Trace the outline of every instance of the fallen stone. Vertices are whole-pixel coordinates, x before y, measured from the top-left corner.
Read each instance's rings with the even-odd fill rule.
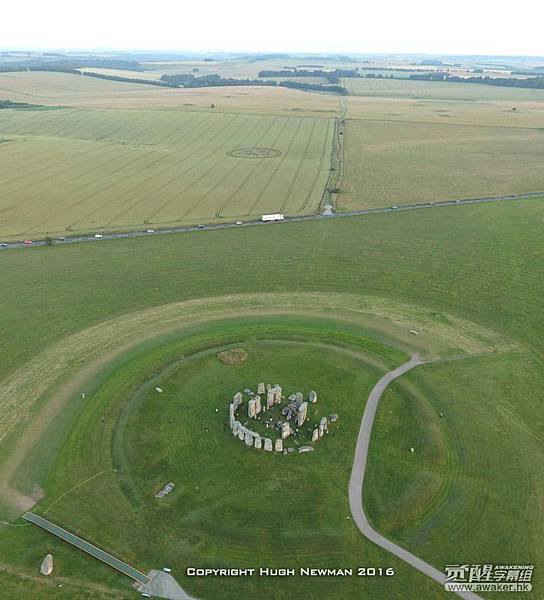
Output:
[[[298,452],[301,453],[305,453],[314,451],[314,448],[310,446],[302,446],[298,448]]]

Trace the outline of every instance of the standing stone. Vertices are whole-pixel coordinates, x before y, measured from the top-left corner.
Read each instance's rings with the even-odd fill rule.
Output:
[[[267,451],[272,451],[273,448],[272,441],[270,438],[265,438],[264,441],[264,450]]]
[[[303,402],[300,406],[298,410],[297,419],[297,426],[299,427],[303,425],[307,417],[307,412],[308,404],[307,402]]]
[[[241,441],[243,441],[245,437],[245,428],[242,426],[241,425],[238,429],[237,433],[238,437]]]
[[[275,440],[275,451],[278,452],[282,452],[283,450],[283,440],[280,438]]]
[[[291,430],[290,426],[288,422],[283,422],[281,428],[281,438],[283,439],[287,438],[291,434]]]
[[[301,405],[303,402],[303,394],[300,392],[296,392],[295,397],[295,407],[298,409]]]
[[[318,440],[320,436],[319,435],[319,428],[315,428],[312,433],[312,442],[314,442]]]
[[[233,401],[234,407],[235,405],[235,409],[242,403],[243,399],[243,395],[241,392],[237,392],[234,396]]]
[[[250,431],[246,430],[245,437],[245,444],[248,446],[252,446],[253,444],[254,439]]]
[[[259,383],[257,389],[257,393],[260,395],[264,395],[266,390],[265,388],[265,384],[263,383]]]
[[[258,437],[255,437],[254,443],[254,447],[257,449],[261,449],[262,447],[262,439],[259,435]]]
[[[248,417],[251,418],[255,418],[256,414],[256,401],[253,399],[248,402]]]
[[[51,554],[47,554],[44,558],[41,564],[40,569],[40,573],[47,576],[51,575],[53,571],[53,558]]]
[[[231,429],[232,430],[233,430],[236,420],[234,416],[230,416],[229,419],[229,425]]]
[[[240,428],[241,424],[238,420],[235,420],[232,426],[232,432],[234,436],[237,436]]]
[[[312,390],[309,394],[309,401],[310,403],[314,403],[317,402],[317,394],[316,392]]]
[[[281,403],[282,397],[282,388],[279,386],[274,386],[269,389],[267,393],[267,401],[266,403],[268,409],[275,405]]]
[[[319,426],[319,437],[322,437],[325,432],[328,431],[328,425],[327,416],[326,418],[325,416],[321,418]]]

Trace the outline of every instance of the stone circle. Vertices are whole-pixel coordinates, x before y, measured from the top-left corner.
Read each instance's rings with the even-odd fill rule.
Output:
[[[312,390],[306,399],[301,391],[293,393],[287,399],[283,394],[283,388],[278,384],[257,383],[257,392],[247,388],[236,393],[229,405],[229,425],[233,436],[243,442],[247,447],[285,455],[295,452],[293,447],[283,447],[292,435],[296,438],[295,442],[299,454],[313,451],[315,447],[306,445],[299,446],[299,443],[316,442],[329,432],[330,423],[338,421],[338,415],[322,416],[317,423],[310,424],[309,408],[317,402],[318,397],[316,392]],[[266,437],[260,433],[251,429],[250,420],[263,420],[264,413],[275,410],[262,424],[266,429],[276,433],[275,438],[267,430]],[[300,438],[304,424],[309,435],[306,441]]]

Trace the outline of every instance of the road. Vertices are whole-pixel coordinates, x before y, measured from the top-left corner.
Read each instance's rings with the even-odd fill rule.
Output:
[[[286,216],[284,222],[312,221],[316,220],[347,217],[423,209],[435,209],[446,206],[455,206],[506,201],[512,202],[526,199],[544,197],[544,191],[523,193],[516,195],[483,197],[431,202],[426,202],[388,207],[374,208],[343,212],[336,212],[297,216]],[[154,236],[163,234],[182,233],[210,230],[225,229],[256,225],[271,226],[273,222],[264,223],[259,219],[245,221],[239,225],[235,223],[214,223],[203,225],[163,228],[151,230],[137,230],[114,233],[104,233],[97,239],[94,234],[67,237],[53,239],[51,243],[55,245],[61,245],[84,242],[99,242],[105,240]],[[23,241],[14,241],[0,244],[0,250],[28,247]],[[45,240],[33,240],[32,246],[46,246],[50,244]]]
[[[391,382],[413,368],[426,363],[417,355],[413,355],[410,360],[399,367],[385,374],[376,384],[369,395],[360,427],[349,485],[349,503],[352,516],[355,523],[364,536],[385,550],[396,556],[425,575],[431,577],[444,587],[445,581],[445,574],[408,551],[389,540],[374,530],[369,523],[363,508],[363,486],[372,429],[377,408],[382,394]],[[468,600],[482,600],[479,596],[471,592],[456,592],[458,596]]]
[[[33,513],[25,513],[23,516],[24,519],[40,527],[98,559],[131,578],[142,585],[150,584],[150,578],[133,567],[72,533],[67,531],[51,522]]]

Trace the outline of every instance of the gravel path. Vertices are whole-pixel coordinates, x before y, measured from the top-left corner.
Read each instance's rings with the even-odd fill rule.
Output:
[[[363,509],[363,485],[372,428],[379,401],[384,391],[391,382],[413,368],[426,362],[417,355],[413,355],[410,360],[399,367],[385,374],[372,389],[366,405],[358,437],[349,485],[349,501],[351,513],[354,521],[361,532],[364,536],[382,548],[396,556],[424,574],[432,578],[444,587],[445,581],[445,576],[442,572],[386,538],[374,530],[369,523]],[[470,592],[456,592],[458,596],[468,600],[481,600],[480,596]]]

